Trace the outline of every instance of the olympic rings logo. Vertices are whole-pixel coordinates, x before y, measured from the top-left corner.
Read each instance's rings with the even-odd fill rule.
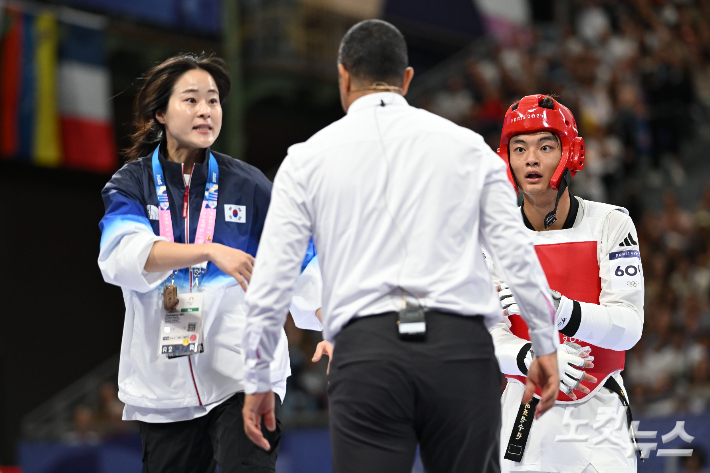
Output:
[[[638,287],[638,282],[636,281],[627,281],[627,286],[635,288]]]

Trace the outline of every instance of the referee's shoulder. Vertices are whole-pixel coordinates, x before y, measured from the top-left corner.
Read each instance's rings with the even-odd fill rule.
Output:
[[[317,132],[305,141],[291,145],[287,151],[287,158],[293,159],[318,154],[324,150],[340,146],[345,142],[353,140],[347,124],[347,114],[345,116],[325,127]]]
[[[409,110],[414,134],[428,133],[442,135],[447,135],[456,140],[470,145],[476,147],[481,147],[490,148],[485,142],[482,136],[470,129],[456,124],[449,120],[426,110],[411,106],[410,105]]]

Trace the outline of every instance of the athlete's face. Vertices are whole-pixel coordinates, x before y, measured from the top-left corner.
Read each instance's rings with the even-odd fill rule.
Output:
[[[212,145],[220,133],[222,122],[222,111],[217,86],[212,76],[207,72],[201,69],[194,69],[183,74],[176,82],[166,110],[157,112],[156,117],[160,123],[165,125],[167,140],[178,147],[191,150],[205,148]]]
[[[561,159],[561,146],[556,136],[550,132],[537,132],[535,133],[515,135],[509,142],[509,158],[512,171],[520,187],[525,194],[533,195],[545,192],[550,188],[550,181]]]

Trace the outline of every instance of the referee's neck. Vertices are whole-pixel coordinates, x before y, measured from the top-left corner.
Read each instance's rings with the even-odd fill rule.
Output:
[[[397,93],[403,95],[399,92],[394,90],[389,90],[385,91],[381,90],[365,90],[361,91],[353,91],[348,94],[347,98],[343,98],[343,107],[346,114],[351,105],[357,100],[367,95],[378,93],[386,92],[390,92]]]
[[[365,83],[361,80],[355,79],[342,64],[338,64],[339,81],[339,89],[341,100],[341,104],[345,113],[356,100],[366,95],[383,92],[382,87],[374,88],[372,83]],[[405,70],[402,82],[401,89],[399,86],[393,87],[387,91],[393,92],[405,96],[414,73],[413,68],[409,67]],[[380,82],[376,82],[376,84],[385,84]]]

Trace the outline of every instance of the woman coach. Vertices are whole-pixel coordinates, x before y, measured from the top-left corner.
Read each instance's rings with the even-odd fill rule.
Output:
[[[127,152],[127,164],[114,175],[102,191],[106,212],[100,224],[102,234],[99,265],[105,281],[122,287],[126,309],[119,370],[119,398],[126,404],[123,419],[139,421],[143,446],[144,472],[195,472],[214,471],[218,463],[222,472],[238,472],[274,470],[280,433],[264,431],[273,447],[268,453],[252,444],[243,433],[241,414],[244,397],[244,371],[241,342],[246,313],[244,300],[271,195],[271,184],[258,169],[210,149],[220,132],[222,123],[222,104],[230,92],[230,80],[223,59],[185,54],[173,57],[149,70],[134,103],[133,144]],[[278,351],[270,365],[274,390],[282,401],[290,370],[285,333],[281,334]],[[314,313],[292,308],[297,324],[319,326]],[[309,263],[314,254],[311,247],[303,267]]]

